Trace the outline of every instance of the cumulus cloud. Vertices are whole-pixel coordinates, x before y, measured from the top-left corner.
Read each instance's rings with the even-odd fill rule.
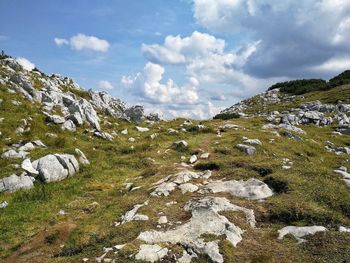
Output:
[[[217,53],[222,53],[225,46],[225,41],[208,34],[195,31],[191,36],[182,38],[180,35],[174,36],[170,35],[166,37],[163,45],[156,44],[150,45],[142,44],[142,51],[145,57],[149,60],[154,63],[161,64],[183,64],[188,60],[196,57],[200,57],[204,56],[208,54]]]
[[[27,59],[22,57],[18,57],[17,59],[16,57],[16,61],[26,70],[31,71],[35,68],[35,65]]]
[[[155,103],[170,104],[168,103],[185,104],[195,104],[198,100],[197,87],[199,84],[196,78],[190,78],[186,84],[182,86],[178,86],[172,79],[169,79],[165,82],[163,82],[163,75],[165,71],[164,67],[160,65],[149,62],[145,66],[142,73],[140,72],[134,76],[125,76],[121,79],[123,84],[133,88],[135,93],[142,95],[146,100],[151,101]]]
[[[105,80],[101,80],[98,85],[100,89],[105,90],[110,90],[114,89],[114,87],[109,81]]]
[[[290,77],[311,76],[319,74],[326,74],[324,67],[320,67],[318,72],[314,69],[330,60],[336,64],[335,58],[349,54],[350,48],[348,44],[350,40],[350,2],[346,0],[310,0],[302,1],[288,0],[284,1],[276,0],[193,0],[194,16],[198,23],[213,32],[228,33],[234,34],[243,32],[254,41],[261,41],[257,49],[244,66],[244,71],[250,74],[264,78],[286,76]],[[340,60],[335,66],[340,70],[344,70],[347,64]]]
[[[88,36],[80,33],[74,36],[73,35],[70,39],[58,38],[54,38],[54,42],[55,42],[57,46],[69,45],[72,49],[80,51],[83,50],[90,50],[98,52],[107,52],[110,46],[109,42],[105,40],[98,38],[94,36]]]

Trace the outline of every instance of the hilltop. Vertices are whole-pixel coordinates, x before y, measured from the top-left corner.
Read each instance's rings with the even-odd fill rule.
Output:
[[[232,262],[346,262],[350,260],[350,176],[349,172],[350,88],[345,73],[328,82],[321,81],[282,83],[226,109],[212,120],[201,121],[182,119],[164,121],[154,114],[145,116],[142,106],[127,107],[125,103],[104,92],[86,91],[69,78],[56,75],[48,76],[39,70],[27,71],[14,59],[4,55],[0,59],[0,127],[1,166],[0,181],[0,258],[5,262]]]

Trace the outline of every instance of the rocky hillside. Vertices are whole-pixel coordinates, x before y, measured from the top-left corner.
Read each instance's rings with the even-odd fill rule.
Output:
[[[49,77],[38,71],[25,71],[14,59],[0,59],[0,145],[2,150],[0,161],[0,259],[5,262],[259,262],[348,262],[350,258],[350,215],[349,132],[350,86],[346,85],[295,95],[274,89],[237,104],[221,113],[221,118],[202,122],[182,119],[162,121],[155,115],[145,117],[140,106],[126,108],[124,103],[104,93],[87,92],[69,79],[54,75]]]

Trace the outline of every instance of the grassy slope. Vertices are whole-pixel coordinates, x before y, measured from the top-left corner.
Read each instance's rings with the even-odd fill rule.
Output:
[[[201,148],[211,153],[210,160],[201,162],[214,162],[221,168],[213,173],[213,178],[244,179],[255,177],[261,180],[267,179],[256,172],[256,168],[271,168],[273,173],[267,176],[288,184],[288,191],[270,198],[264,202],[249,201],[222,194],[236,204],[254,209],[258,222],[258,229],[249,229],[239,213],[226,213],[231,220],[247,230],[243,236],[243,241],[235,248],[225,240],[219,243],[227,262],[338,262],[350,259],[349,236],[335,231],[339,225],[350,226],[350,192],[341,179],[340,175],[333,173],[333,168],[344,165],[349,167],[346,155],[337,156],[324,150],[325,141],[329,140],[340,146],[349,144],[349,136],[331,137],[332,127],[320,128],[310,126],[304,128],[307,133],[302,142],[292,141],[283,137],[277,138],[273,135],[260,129],[264,122],[260,119],[240,119],[233,121],[246,129],[224,132],[221,138],[217,137],[214,130],[225,122],[219,121],[203,122],[209,129],[204,133],[197,132],[191,133],[167,134],[167,128],[177,128],[184,120],[175,120],[149,126],[152,131],[145,133],[136,132],[133,124],[109,119],[113,126],[101,125],[107,131],[129,129],[129,136],[120,135],[112,142],[84,135],[80,127],[76,133],[63,132],[55,125],[46,125],[38,106],[23,99],[18,95],[5,92],[6,87],[0,85],[0,96],[4,101],[0,108],[0,117],[5,117],[4,122],[0,124],[0,130],[3,134],[0,141],[1,149],[20,140],[27,141],[40,138],[49,148],[31,151],[30,158],[35,159],[49,153],[72,153],[76,147],[81,149],[91,162],[90,166],[82,167],[82,172],[61,182],[44,185],[39,182],[35,182],[35,188],[10,194],[0,194],[0,201],[8,200],[9,204],[8,208],[0,210],[0,257],[4,258],[15,251],[35,234],[60,222],[74,222],[77,226],[69,236],[59,256],[52,258],[50,262],[78,262],[84,257],[94,257],[102,254],[102,248],[133,241],[142,230],[156,229],[158,212],[164,212],[171,221],[186,221],[190,216],[182,210],[183,205],[192,197],[201,196],[195,193],[183,195],[177,190],[168,197],[156,198],[149,196],[149,186],[164,176],[175,171],[182,155],[188,156]],[[331,230],[326,233],[318,234],[310,238],[306,244],[298,245],[291,237],[281,241],[277,240],[277,230],[286,225],[313,225],[322,224]],[[145,222],[131,222],[116,228],[110,225],[137,203],[141,203],[148,199],[152,204],[143,208],[139,212],[149,215],[150,220]],[[233,146],[242,141],[243,136],[260,139],[263,143],[255,156],[245,156]],[[319,94],[306,94],[305,101],[340,97],[344,100],[350,97],[348,91],[343,88]],[[14,132],[21,119],[32,117],[31,131],[19,137]],[[185,152],[170,151],[164,153],[176,139],[186,139],[191,147]],[[7,176],[17,171],[11,165],[17,162],[0,159],[1,170],[0,177]],[[133,181],[138,186],[143,187],[139,190],[127,194],[122,184],[127,181]],[[134,251],[136,247],[130,244],[124,253],[118,255],[118,262],[128,262],[127,255]],[[288,158],[295,163],[291,170],[282,170],[282,158]],[[91,212],[86,211],[91,202],[98,202],[99,206]],[[51,140],[45,136],[46,132],[56,133],[59,137]],[[178,204],[170,208],[165,207],[165,203],[176,199]],[[161,134],[153,142],[148,136],[156,131]],[[22,106],[12,106],[11,99],[22,101]],[[136,143],[131,143],[126,140],[131,136],[136,138]],[[181,254],[181,249],[175,245],[172,250]],[[66,210],[66,215],[57,215],[60,209]],[[210,262],[202,257],[194,262]],[[149,157],[156,159],[155,164],[146,159]],[[270,138],[275,138],[277,142],[269,144]],[[135,146],[134,150],[129,149],[131,145]],[[11,141],[4,140],[11,136]]]

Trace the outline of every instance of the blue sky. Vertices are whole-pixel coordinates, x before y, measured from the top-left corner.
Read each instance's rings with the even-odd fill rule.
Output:
[[[26,58],[43,71],[72,77],[83,87],[98,90],[105,89],[114,96],[122,99],[131,104],[138,103],[144,104],[146,109],[159,112],[168,117],[181,116],[199,118],[208,118],[223,108],[241,99],[262,91],[276,81],[298,78],[319,77],[328,78],[350,67],[350,3],[346,0],[288,0],[284,1],[270,0],[152,0],[107,1],[77,0],[46,1],[1,0],[0,5],[2,12],[0,19],[0,48],[12,56]]]

